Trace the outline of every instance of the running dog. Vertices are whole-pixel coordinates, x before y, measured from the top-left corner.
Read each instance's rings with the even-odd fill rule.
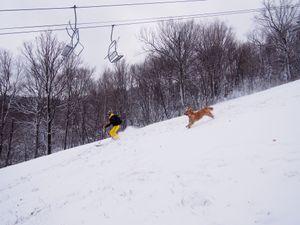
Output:
[[[189,119],[189,122],[187,126],[185,127],[190,128],[195,122],[199,120],[204,116],[208,116],[212,118],[214,118],[214,116],[211,111],[213,110],[213,107],[206,107],[197,111],[193,111],[191,107],[187,107],[189,108],[186,108],[184,115],[187,115]]]

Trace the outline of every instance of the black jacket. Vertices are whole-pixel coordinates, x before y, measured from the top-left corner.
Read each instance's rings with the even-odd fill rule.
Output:
[[[122,122],[121,118],[117,115],[113,114],[113,115],[109,117],[109,122],[106,126],[105,124],[105,128],[109,127],[110,125],[115,126],[120,125]]]

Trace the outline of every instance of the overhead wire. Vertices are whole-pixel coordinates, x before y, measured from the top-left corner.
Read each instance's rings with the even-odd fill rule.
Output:
[[[81,9],[100,8],[122,7],[129,6],[137,6],[161,4],[166,4],[183,3],[196,2],[207,1],[205,0],[174,0],[170,1],[164,1],[144,2],[131,3],[113,4],[94,5],[86,6],[76,6],[77,9]],[[0,12],[11,12],[30,11],[42,11],[57,10],[61,10],[72,9],[75,7],[73,6],[69,7],[44,7],[28,8],[8,9],[0,9]]]
[[[258,9],[239,10],[231,11],[227,11],[211,13],[207,13],[193,14],[177,16],[158,17],[148,18],[144,18],[131,20],[113,21],[106,21],[112,23],[117,26],[132,25],[143,24],[150,23],[163,22],[173,20],[182,20],[199,18],[210,17],[221,16],[237,14],[241,14],[258,12],[264,9],[262,8],[256,8]],[[110,25],[90,26],[81,27],[81,29],[85,29],[96,28],[100,27],[111,26],[113,24],[110,24]]]
[[[252,9],[245,9],[225,11],[208,13],[191,14],[178,16],[155,17],[143,18],[134,19],[120,20],[102,21],[94,22],[78,23],[79,26],[78,29],[89,29],[98,28],[111,27],[112,25],[119,26],[123,26],[154,23],[167,21],[174,20],[181,20],[194,19],[208,17],[224,16],[229,15],[241,14],[254,13],[261,12],[265,8],[254,8]],[[22,34],[35,33],[49,31],[65,31],[65,28],[49,28],[52,27],[65,27],[69,24],[49,24],[45,25],[27,26],[22,26],[10,27],[0,28],[0,30],[9,30],[22,29],[22,31],[4,32],[0,32],[0,36],[5,35]],[[49,29],[28,30],[23,31],[26,29],[32,29],[35,28],[47,28]],[[299,7],[300,5],[296,5],[295,7]],[[71,7],[72,9],[75,7]],[[184,1],[179,1],[182,2]]]
[[[223,16],[228,15],[239,14],[254,13],[263,10],[263,8],[256,8],[254,9],[248,9],[236,10],[216,12],[211,13],[207,13],[191,14],[178,16],[156,17],[145,18],[133,19],[124,20],[106,21],[92,22],[82,23],[78,23],[79,26],[78,29],[90,29],[95,28],[110,27],[113,25],[119,26],[132,25],[152,23],[161,22],[172,20],[181,20],[208,17]],[[27,26],[21,27],[22,26],[16,27],[12,27],[0,28],[0,30],[23,29],[41,28],[52,27],[60,27],[68,25],[66,24],[54,24],[50,25]],[[32,30],[26,31],[19,31],[0,33],[0,35],[19,34],[34,33],[46,31],[58,31],[65,30],[65,28],[55,28],[51,29]],[[92,25],[94,24],[103,24],[101,25]],[[89,25],[87,26],[81,26],[83,25]]]

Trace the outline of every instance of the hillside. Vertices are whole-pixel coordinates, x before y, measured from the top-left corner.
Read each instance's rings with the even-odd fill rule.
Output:
[[[104,140],[99,148],[93,143],[60,152],[34,160],[9,167],[0,170],[0,214],[1,224],[8,225],[134,225],[247,225],[253,224],[298,225],[300,220],[300,117],[300,82],[297,81],[262,92],[214,105],[215,119],[205,118],[189,129],[185,128],[187,117],[183,116],[138,129],[130,127],[120,134],[120,141]]]

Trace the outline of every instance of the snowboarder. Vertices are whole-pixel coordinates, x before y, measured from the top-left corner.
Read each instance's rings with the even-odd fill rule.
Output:
[[[122,122],[121,118],[117,115],[115,114],[111,111],[109,111],[107,115],[108,115],[109,123],[104,126],[103,129],[105,131],[107,127],[111,126],[111,125],[113,126],[109,132],[109,135],[115,140],[119,138],[118,134],[117,133],[120,128],[120,126]]]

